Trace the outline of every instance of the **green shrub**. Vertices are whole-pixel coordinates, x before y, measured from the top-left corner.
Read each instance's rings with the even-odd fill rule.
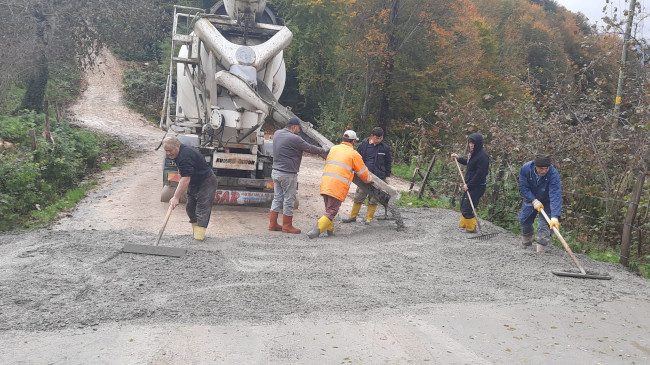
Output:
[[[7,92],[5,100],[0,100],[0,114],[9,114],[15,110],[19,107],[26,91],[25,86],[20,83],[16,83],[11,86]]]
[[[77,99],[80,93],[81,87],[81,74],[73,61],[66,63],[56,63],[49,66],[49,77],[45,95],[45,99],[50,103],[50,112],[56,107],[63,108],[74,103]]]
[[[133,65],[129,68],[125,69],[123,83],[125,98],[129,107],[144,114],[150,120],[158,121],[164,98],[167,76],[156,64],[144,64],[139,68]]]
[[[72,200],[63,198],[70,191],[76,189],[81,178],[103,165],[102,154],[112,154],[116,152],[114,147],[117,142],[88,130],[72,128],[67,121],[51,121],[50,129],[55,143],[46,140],[40,135],[44,128],[44,115],[30,112],[16,117],[0,117],[0,139],[13,143],[13,147],[0,150],[0,230],[8,230],[20,227],[29,227],[32,221],[43,221],[44,217],[53,217],[52,208],[55,212],[68,206],[65,202]],[[32,151],[29,132],[32,128],[37,131],[36,149]]]

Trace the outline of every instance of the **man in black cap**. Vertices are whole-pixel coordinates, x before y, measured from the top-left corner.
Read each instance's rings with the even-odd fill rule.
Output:
[[[329,151],[329,147],[322,148],[308,143],[298,135],[301,131],[301,126],[299,118],[293,117],[289,119],[286,127],[275,132],[273,139],[273,152],[274,158],[272,170],[272,177],[274,184],[274,197],[270,211],[270,217],[269,230],[297,234],[301,232],[300,229],[296,228],[292,225],[294,204],[296,199],[297,187],[297,175],[301,162],[303,152],[315,154],[324,154]],[[277,223],[280,209],[283,211],[283,222],[281,226]]]
[[[524,198],[519,215],[519,220],[522,233],[522,243],[525,248],[532,245],[534,232],[533,223],[539,212],[543,209],[551,219],[550,225],[543,219],[538,219],[537,231],[535,238],[537,252],[542,252],[546,250],[553,226],[559,229],[559,218],[562,212],[562,194],[560,176],[557,170],[552,165],[550,155],[537,155],[535,159],[524,164],[519,173],[519,188]]]

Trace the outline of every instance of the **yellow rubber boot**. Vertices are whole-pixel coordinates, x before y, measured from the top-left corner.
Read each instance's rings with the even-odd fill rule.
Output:
[[[342,219],[343,224],[344,223],[348,223],[355,222],[356,220],[356,218],[362,206],[362,204],[354,203],[349,218]]]
[[[470,233],[474,233],[476,228],[476,217],[470,219],[466,219],[466,232]]]
[[[364,223],[369,224],[372,220],[373,218],[375,213],[378,206],[377,204],[373,205],[368,205],[366,218],[366,222]]]
[[[324,230],[326,230],[330,223],[334,223],[325,216],[322,216],[318,221],[314,228],[308,233],[308,237],[311,239],[318,237]]]
[[[461,214],[460,218],[459,227],[461,229],[462,229],[466,228],[467,224],[467,219]]]
[[[205,239],[205,235],[206,229],[205,227],[196,226],[195,230],[194,231],[194,239],[197,240],[203,241]]]
[[[191,222],[193,234],[196,232],[196,228],[198,225],[198,223],[197,222],[193,222],[192,224]]]
[[[327,233],[328,237],[330,236],[334,236],[334,223],[335,222],[331,221],[330,222],[326,229],[327,229]]]

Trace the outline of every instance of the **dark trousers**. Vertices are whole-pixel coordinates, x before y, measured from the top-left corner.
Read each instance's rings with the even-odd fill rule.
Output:
[[[212,206],[218,185],[217,177],[213,174],[198,184],[190,184],[187,191],[187,199],[186,210],[190,223],[196,222],[199,227],[207,228],[210,219]]]
[[[472,200],[475,209],[477,209],[480,198],[482,197],[486,190],[486,185],[470,186],[468,191],[464,193],[461,202],[461,212],[464,218],[469,219],[474,218],[475,216],[467,194],[468,193]]]

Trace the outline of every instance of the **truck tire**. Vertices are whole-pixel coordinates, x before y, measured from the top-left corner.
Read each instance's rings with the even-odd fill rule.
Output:
[[[173,196],[175,192],[176,188],[168,185],[165,185],[162,190],[161,193],[160,201],[163,202],[169,202],[169,201]],[[187,201],[187,194],[184,194],[181,198],[179,202],[180,203],[186,203]]]
[[[173,197],[175,190],[175,188],[168,185],[164,185],[162,190],[161,193],[160,201],[163,202],[169,202],[169,200]]]

